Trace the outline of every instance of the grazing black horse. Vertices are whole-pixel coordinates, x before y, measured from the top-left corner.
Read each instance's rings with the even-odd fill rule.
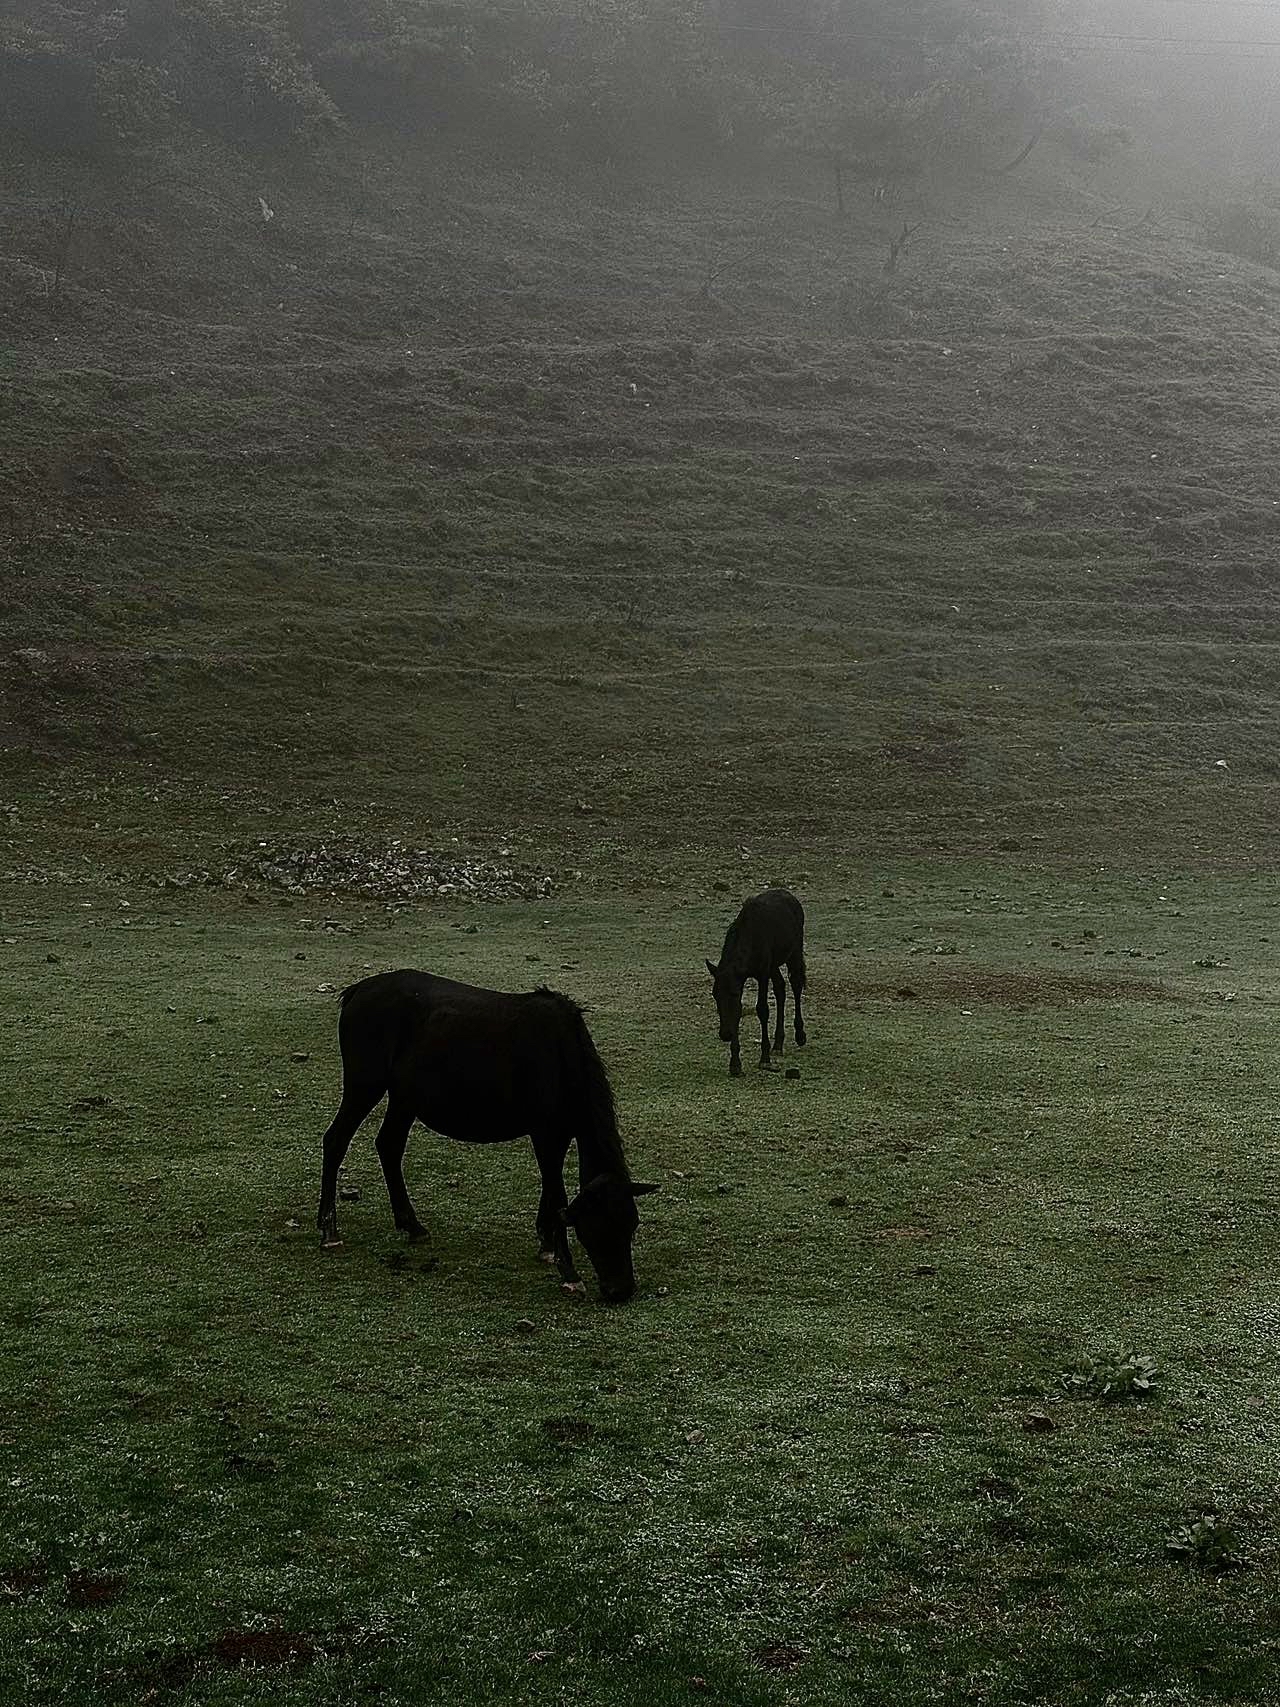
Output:
[[[414,1119],[446,1136],[475,1144],[531,1137],[543,1182],[536,1223],[542,1258],[555,1263],[566,1286],[579,1286],[566,1231],[572,1226],[589,1257],[606,1302],[623,1302],[636,1291],[631,1248],[638,1221],[634,1200],[659,1188],[632,1182],[620,1141],[611,1086],[577,1004],[546,987],[517,995],[476,988],[418,971],[400,970],[364,979],[342,992],[338,1035],[344,1076],[341,1104],[325,1136],[318,1223],[325,1246],[340,1246],[336,1209],[337,1174],[355,1131],[385,1093],[389,1099],[376,1142],[396,1226],[415,1240],[425,1235],[405,1185],[402,1163]],[[580,1188],[570,1204],[563,1183],[563,1160],[577,1138]]]
[[[761,1066],[768,1066],[771,1053],[768,1030],[768,983],[772,982],[777,1012],[772,1051],[782,1053],[784,1045],[785,988],[781,969],[785,964],[794,999],[794,1033],[797,1046],[803,1047],[807,1038],[802,1011],[802,996],[806,986],[803,907],[796,896],[784,888],[771,888],[745,902],[726,935],[719,964],[705,961],[713,980],[713,994],[719,1017],[719,1039],[731,1045],[730,1074],[741,1075],[739,1032],[744,984],[749,977],[757,982],[756,1012],[761,1024]]]

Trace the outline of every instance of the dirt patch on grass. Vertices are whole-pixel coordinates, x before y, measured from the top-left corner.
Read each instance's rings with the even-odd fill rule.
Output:
[[[208,1655],[223,1667],[266,1667],[299,1669],[313,1662],[317,1652],[317,1643],[309,1634],[281,1629],[270,1629],[265,1631],[233,1630],[222,1632],[209,1646]]]
[[[833,993],[839,1003],[855,1003],[863,1000],[931,1003],[942,1006],[975,1003],[1022,1008],[1037,1006],[1066,1006],[1087,1001],[1165,1003],[1181,999],[1163,984],[1148,979],[973,966],[954,966],[904,978],[900,982],[851,978],[836,979]]]
[[[124,1593],[126,1585],[124,1577],[118,1574],[75,1571],[68,1577],[66,1585],[66,1596],[69,1606],[82,1609],[112,1604]]]
[[[379,1639],[367,1632],[341,1630],[324,1633],[291,1630],[279,1625],[262,1629],[228,1629],[198,1647],[147,1652],[123,1673],[113,1674],[112,1682],[125,1678],[138,1689],[141,1701],[154,1701],[171,1692],[182,1691],[198,1678],[222,1670],[264,1670],[297,1672],[307,1669],[322,1655],[346,1655]]]
[[[31,1560],[0,1569],[0,1602],[23,1600],[38,1593],[48,1581],[48,1569],[40,1560]]]
[[[542,1429],[547,1440],[558,1447],[569,1448],[585,1445],[596,1436],[596,1426],[587,1419],[573,1416],[557,1416],[542,1419]]]

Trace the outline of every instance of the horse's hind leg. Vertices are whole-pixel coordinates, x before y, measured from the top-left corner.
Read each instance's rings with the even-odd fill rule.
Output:
[[[324,1245],[335,1247],[342,1244],[337,1227],[336,1194],[338,1173],[355,1132],[383,1094],[382,1087],[345,1085],[340,1106],[322,1140],[323,1158],[318,1223]]]
[[[765,976],[761,976],[758,981],[758,993],[756,1011],[761,1027],[761,1066],[767,1066],[770,1060],[768,994],[769,979]]]
[[[541,1177],[542,1187],[536,1221],[540,1259],[556,1266],[565,1285],[577,1285],[578,1279],[569,1243],[567,1230],[561,1213],[568,1203],[563,1177],[563,1168],[569,1145],[567,1138],[539,1133],[533,1136],[533,1146]]]
[[[786,991],[781,966],[773,970],[771,977],[776,1009],[773,1045],[773,1052],[780,1054],[784,1052],[784,1023]]]
[[[403,1159],[414,1118],[412,1106],[395,1101],[394,1092],[383,1119],[375,1145],[383,1170],[396,1227],[414,1241],[426,1237],[426,1230],[420,1222],[408,1193],[403,1174]]]
[[[795,1040],[798,1047],[803,1047],[808,1039],[802,1012],[802,998],[807,983],[804,957],[801,951],[786,963],[794,1001],[794,1024]]]

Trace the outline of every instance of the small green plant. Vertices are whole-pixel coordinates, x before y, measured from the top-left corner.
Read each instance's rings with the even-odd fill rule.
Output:
[[[1149,1396],[1160,1371],[1152,1358],[1131,1351],[1097,1357],[1083,1356],[1061,1377],[1068,1393],[1078,1396],[1089,1396],[1109,1401]]]
[[[1241,1567],[1246,1562],[1239,1548],[1239,1537],[1235,1524],[1230,1518],[1213,1511],[1206,1511],[1180,1524],[1166,1540],[1166,1551],[1202,1571],[1221,1572]]]

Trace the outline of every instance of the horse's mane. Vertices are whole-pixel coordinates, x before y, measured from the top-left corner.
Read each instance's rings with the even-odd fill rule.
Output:
[[[745,934],[739,918],[735,918],[728,928],[722,947],[719,964],[725,971],[745,970],[746,959],[745,952]]]
[[[578,1068],[581,1074],[584,1105],[580,1111],[584,1124],[578,1135],[580,1163],[585,1171],[609,1171],[630,1178],[618,1128],[614,1094],[604,1065],[587,1028],[582,1006],[569,996],[542,985],[533,994],[552,999],[561,1007],[569,1021]],[[589,1159],[582,1153],[585,1138],[594,1153]]]

